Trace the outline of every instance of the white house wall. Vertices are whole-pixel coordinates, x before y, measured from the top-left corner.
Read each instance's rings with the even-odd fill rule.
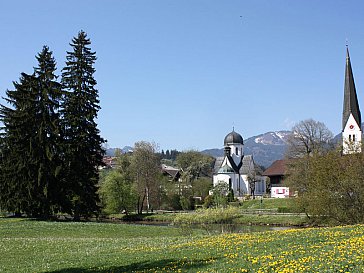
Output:
[[[238,191],[236,192],[236,196],[243,196],[243,195],[248,193],[248,186],[246,178],[245,179],[244,175],[240,175],[240,191]]]
[[[232,189],[234,193],[234,196],[238,197],[248,193],[249,185],[247,180],[246,175],[240,175],[232,173],[230,174],[218,174],[213,176],[213,186],[216,186],[219,182],[225,182],[228,186],[229,184],[229,179],[231,179],[231,183]]]
[[[216,186],[218,183],[223,182],[229,185],[229,179],[231,179],[231,186],[235,197],[243,196],[246,194],[252,194],[250,188],[249,184],[248,175],[240,175],[232,173],[230,174],[218,174],[213,176],[213,186]],[[257,176],[256,179],[257,180],[255,184],[255,190],[254,194],[257,195],[261,195],[265,194],[266,190],[266,177],[262,176]],[[239,182],[239,178],[240,176],[240,180]]]
[[[266,177],[262,176],[257,176],[256,178],[257,180],[255,184],[255,194],[257,195],[261,195],[265,194],[266,190]]]
[[[274,198],[285,198],[289,197],[290,193],[289,191],[289,187],[272,187],[271,190],[271,197]]]
[[[229,185],[229,179],[231,179],[231,176],[227,174],[217,174],[219,175],[214,175],[213,178],[213,186],[215,186],[220,183],[219,182],[223,181],[224,182],[228,185]]]

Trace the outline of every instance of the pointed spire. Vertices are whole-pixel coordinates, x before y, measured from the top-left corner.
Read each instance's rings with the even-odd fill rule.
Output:
[[[349,52],[348,45],[346,45],[346,53],[347,51],[346,58],[345,78],[344,91],[344,100],[343,109],[342,130],[344,131],[347,122],[350,116],[350,114],[352,114],[355,120],[361,129],[361,115],[359,107],[353,75],[352,70]]]

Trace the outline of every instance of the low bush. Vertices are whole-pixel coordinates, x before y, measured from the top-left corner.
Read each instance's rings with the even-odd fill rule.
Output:
[[[238,201],[232,201],[234,202],[229,202],[229,206],[234,207],[240,207],[241,205],[242,204]]]
[[[173,222],[174,225],[180,227],[183,233],[186,235],[190,234],[193,228],[195,227],[204,229],[210,233],[212,228],[216,229],[211,226],[214,224],[220,224],[229,225],[234,223],[233,221],[241,215],[240,210],[236,207],[230,207],[224,208],[215,208],[203,209],[190,213],[186,213],[180,214],[176,216]],[[227,229],[223,228],[222,231]]]

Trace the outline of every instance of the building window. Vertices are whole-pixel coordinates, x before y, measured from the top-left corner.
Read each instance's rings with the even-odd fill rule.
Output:
[[[355,135],[353,135],[353,142],[355,142]]]
[[[353,141],[352,140],[352,138],[350,134],[349,136],[349,142]]]
[[[236,149],[236,155],[239,155],[239,150],[237,146]]]

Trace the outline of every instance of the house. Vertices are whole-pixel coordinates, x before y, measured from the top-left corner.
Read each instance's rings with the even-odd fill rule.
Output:
[[[290,195],[289,187],[284,186],[284,177],[286,173],[287,167],[287,160],[277,160],[272,163],[272,165],[265,170],[262,175],[270,178],[270,189],[271,197],[274,198],[282,198],[289,197]]]
[[[170,181],[179,181],[179,180],[181,176],[181,170],[177,168],[163,164],[161,166],[161,171],[163,175],[168,177]]]
[[[224,156],[216,158],[213,177],[213,187],[221,183],[225,183],[234,194],[234,197],[241,198],[246,195],[263,195],[266,190],[265,177],[261,175],[261,170],[254,162],[252,155],[244,155],[244,142],[242,136],[233,130],[224,138]]]
[[[116,167],[117,163],[117,157],[111,156],[104,156],[103,159],[104,166],[102,166],[102,169],[111,169]]]

